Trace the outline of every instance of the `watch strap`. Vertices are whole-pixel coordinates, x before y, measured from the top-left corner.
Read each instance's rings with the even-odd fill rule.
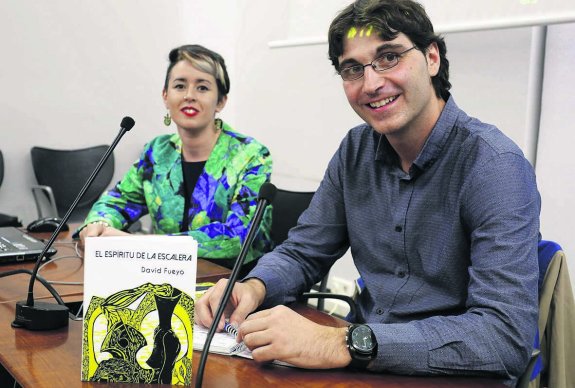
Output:
[[[368,364],[376,357],[378,345],[376,341],[375,335],[369,326],[361,324],[353,324],[348,326],[346,334],[346,343],[352,360],[348,367],[359,369],[363,369],[367,368]],[[352,343],[352,338],[351,334],[354,329],[359,326],[366,326],[369,330],[371,332],[372,340],[375,345],[371,353],[367,354],[359,352],[354,347]]]

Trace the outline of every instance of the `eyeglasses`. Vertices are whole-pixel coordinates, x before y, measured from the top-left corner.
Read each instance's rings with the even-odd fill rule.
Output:
[[[372,62],[365,65],[358,64],[343,68],[338,72],[344,81],[351,81],[356,80],[364,76],[365,70],[366,67],[371,66],[376,72],[382,72],[391,68],[392,68],[398,64],[399,60],[403,55],[418,47],[414,46],[399,53],[391,52],[386,52],[372,61]]]

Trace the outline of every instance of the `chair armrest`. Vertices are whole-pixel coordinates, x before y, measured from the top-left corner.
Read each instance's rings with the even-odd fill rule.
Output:
[[[58,217],[58,213],[55,199],[52,188],[50,186],[42,185],[33,185],[31,188],[34,198],[39,218],[50,217]],[[42,210],[42,204],[47,202],[49,214],[44,215],[44,213]]]
[[[304,300],[317,298],[318,299],[335,299],[345,301],[349,305],[350,311],[346,319],[347,320],[354,321],[357,315],[357,308],[354,299],[351,297],[346,295],[329,293],[319,292],[305,292],[299,297]]]

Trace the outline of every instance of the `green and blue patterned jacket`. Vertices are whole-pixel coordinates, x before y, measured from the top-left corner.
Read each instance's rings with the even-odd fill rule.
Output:
[[[182,232],[184,208],[184,186],[181,155],[182,142],[178,134],[158,136],[146,145],[140,157],[116,186],[103,194],[93,206],[83,225],[100,220],[106,221],[115,228],[125,230],[134,222],[149,212],[152,222],[152,232],[156,234],[191,235],[198,243],[198,256],[213,259],[237,257],[255,212],[257,197],[261,185],[271,178],[272,160],[268,149],[254,139],[235,132],[231,127],[223,123],[221,133],[195,186],[190,203],[188,232]],[[272,248],[270,233],[271,227],[271,207],[267,208],[261,226],[247,257],[246,262],[256,259]]]

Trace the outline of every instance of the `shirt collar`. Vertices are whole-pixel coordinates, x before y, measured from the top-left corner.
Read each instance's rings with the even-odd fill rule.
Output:
[[[374,139],[375,151],[375,160],[378,161],[378,160],[382,161],[386,164],[395,164],[399,163],[398,157],[395,151],[388,142],[387,137],[379,133],[372,129],[372,134]]]
[[[450,95],[436,123],[422,149],[413,164],[422,171],[427,169],[439,158],[452,130],[455,125],[460,111],[453,99]],[[398,164],[399,160],[395,151],[391,146],[385,136],[373,131],[375,150],[375,160],[380,160],[387,164]]]
[[[447,101],[439,117],[439,118],[414,163],[420,170],[427,170],[440,156],[456,123],[458,115],[460,111],[451,96],[450,96]]]

